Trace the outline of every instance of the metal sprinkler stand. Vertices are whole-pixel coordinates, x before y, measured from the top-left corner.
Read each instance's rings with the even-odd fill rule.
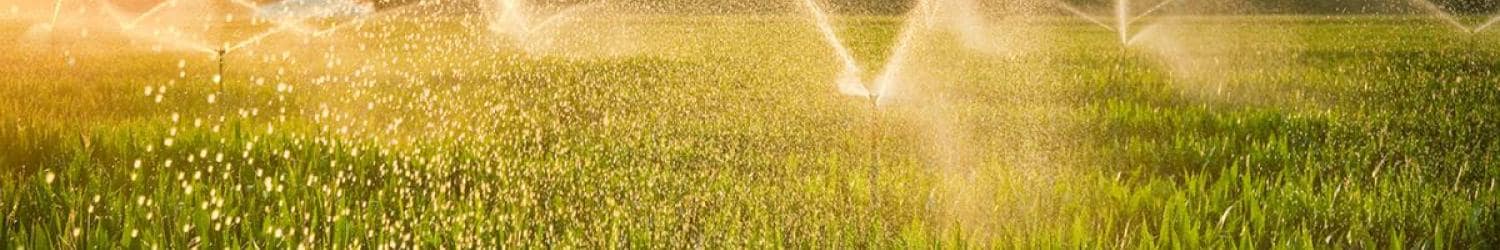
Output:
[[[878,179],[881,159],[880,148],[882,133],[881,113],[878,105],[879,95],[872,93],[869,97],[872,113],[872,123],[874,126],[871,133],[871,165],[869,175],[869,181],[871,185],[871,209],[879,207],[879,189]]]
[[[222,95],[224,94],[225,77],[224,73],[225,67],[225,61],[228,50],[224,48],[219,49],[215,50],[217,62],[218,64],[217,73],[214,80],[217,85],[219,94]]]
[[[1478,34],[1479,30],[1470,30],[1466,36],[1465,41],[1466,45],[1467,61],[1469,67],[1477,67],[1480,63],[1480,54],[1478,50]]]
[[[1128,53],[1128,44],[1124,44],[1122,43],[1121,47],[1117,55],[1111,76],[1111,82],[1121,82],[1125,81],[1125,70]]]
[[[223,84],[225,84],[225,75],[223,75],[223,59],[227,53],[229,55],[229,49],[224,48],[220,48],[213,51],[219,61],[219,72],[217,72],[217,75],[213,75],[213,84],[219,85],[219,93],[217,93],[217,99],[223,99],[224,94],[223,93]]]

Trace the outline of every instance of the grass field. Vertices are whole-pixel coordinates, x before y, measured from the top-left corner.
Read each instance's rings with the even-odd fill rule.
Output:
[[[841,68],[808,20],[798,17],[648,17],[617,23],[631,31],[626,54],[607,56],[543,56],[524,54],[456,17],[385,21],[319,39],[282,35],[229,55],[222,87],[212,81],[217,66],[209,54],[152,48],[104,31],[60,33],[50,41],[0,44],[0,248],[468,248],[497,245],[580,248],[1209,248],[1491,248],[1500,246],[1500,80],[1500,33],[1455,33],[1433,20],[1399,17],[1212,17],[1165,21],[1140,43],[1122,47],[1114,33],[1074,19],[1007,22],[974,44],[949,31],[923,36],[898,94],[876,111],[865,100],[840,95],[832,82]],[[902,21],[891,17],[845,17],[839,26],[861,61],[883,63]],[[0,38],[24,37],[31,23],[11,21],[0,24]],[[242,36],[262,27],[231,26],[223,36]]]

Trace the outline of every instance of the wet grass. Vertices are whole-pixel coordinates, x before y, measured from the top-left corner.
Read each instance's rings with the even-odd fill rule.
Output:
[[[840,69],[805,19],[771,17],[660,17],[636,26],[641,52],[625,57],[577,58],[522,55],[456,19],[382,23],[328,39],[277,38],[232,57],[226,92],[215,96],[211,58],[191,53],[112,47],[109,39],[0,46],[0,74],[6,75],[0,94],[0,248],[438,247],[469,248],[488,245],[596,248],[785,247],[1238,248],[1486,248],[1500,245],[1500,199],[1495,189],[1500,153],[1500,84],[1494,34],[1457,35],[1434,23],[1395,18],[1214,18],[1164,25],[1161,38],[1122,48],[1111,33],[1074,20],[1041,22],[997,36],[1022,53],[995,55],[964,48],[951,33],[926,36],[904,93],[877,115],[862,100],[840,96],[831,81]],[[859,17],[841,24],[859,59],[880,65],[902,23],[889,17]],[[872,148],[880,153],[879,180],[868,182]],[[7,22],[0,35],[18,37],[27,25]]]

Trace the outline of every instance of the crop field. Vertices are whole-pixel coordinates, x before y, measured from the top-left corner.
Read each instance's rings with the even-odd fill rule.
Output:
[[[0,249],[374,248],[478,248],[506,246],[545,248],[1130,248],[1215,249],[1231,248],[1482,249],[1500,245],[1500,30],[1460,32],[1426,16],[1155,16],[1134,38],[1067,15],[991,20],[979,31],[909,21],[905,16],[836,15],[828,35],[805,15],[636,15],[593,21],[525,43],[543,34],[498,37],[480,16],[421,10],[360,22],[329,34],[261,33],[282,28],[268,23],[235,22],[213,27],[211,50],[82,25],[39,28],[26,18],[0,19],[0,61]],[[853,97],[838,84],[848,63],[886,66],[857,72],[855,78],[890,79],[890,88]],[[826,41],[835,35],[847,46],[848,62]]]

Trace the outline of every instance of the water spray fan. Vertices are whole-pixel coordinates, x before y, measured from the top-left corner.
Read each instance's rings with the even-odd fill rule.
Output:
[[[1164,0],[1155,4],[1141,12],[1136,14],[1131,13],[1131,0],[1115,0],[1112,13],[1114,22],[1111,24],[1093,15],[1087,13],[1081,9],[1064,1],[1060,1],[1054,2],[1062,9],[1073,15],[1084,19],[1109,31],[1116,32],[1120,43],[1124,45],[1129,45],[1135,42],[1139,37],[1141,33],[1132,33],[1131,27],[1143,20],[1152,16],[1156,13],[1179,1],[1176,0]]]
[[[933,25],[935,13],[934,6],[927,0],[919,0],[907,18],[906,24],[899,36],[881,72],[871,83],[863,80],[864,71],[837,33],[828,14],[821,8],[815,0],[805,0],[801,3],[813,20],[828,45],[833,48],[834,53],[843,65],[843,71],[836,81],[836,86],[841,94],[862,98],[868,101],[871,113],[871,148],[869,181],[871,185],[871,207],[878,206],[880,153],[880,145],[882,134],[881,109],[884,99],[890,96],[892,87],[900,77],[913,49],[920,29]]]

